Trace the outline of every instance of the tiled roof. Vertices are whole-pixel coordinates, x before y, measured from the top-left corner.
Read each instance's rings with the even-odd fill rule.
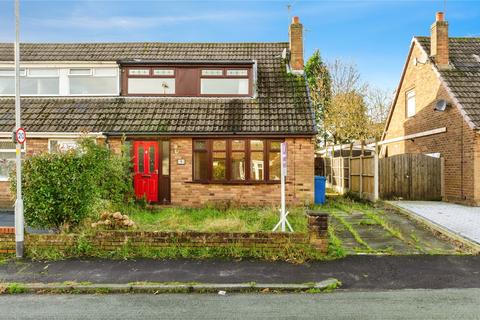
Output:
[[[257,96],[253,98],[142,98],[127,97],[75,98],[22,98],[22,124],[27,131],[40,132],[76,132],[81,131],[123,133],[121,132],[182,134],[189,133],[208,134],[212,133],[315,134],[315,126],[308,98],[307,89],[303,78],[287,74],[285,65],[281,57],[282,51],[288,47],[288,43],[107,43],[103,44],[25,44],[21,45],[22,61],[110,61],[134,59],[153,60],[190,60],[212,61],[225,60],[229,61],[252,60],[257,61]],[[11,131],[14,125],[14,100],[10,98],[0,98],[0,132]],[[0,44],[0,61],[11,61],[13,57],[12,44]]]
[[[450,62],[454,68],[448,69],[439,69],[439,72],[453,94],[460,104],[466,115],[477,128],[480,128],[480,38],[449,38],[449,44]],[[426,52],[430,52],[430,37],[415,37]]]

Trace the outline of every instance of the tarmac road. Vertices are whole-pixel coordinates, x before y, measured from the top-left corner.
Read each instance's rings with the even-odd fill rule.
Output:
[[[427,290],[418,290],[372,291],[358,292],[339,291],[328,294],[236,294],[232,295],[190,294],[139,295],[129,294],[107,295],[8,295],[0,296],[0,319],[80,319],[84,320],[89,319],[383,319],[480,319],[480,289],[449,289]]]

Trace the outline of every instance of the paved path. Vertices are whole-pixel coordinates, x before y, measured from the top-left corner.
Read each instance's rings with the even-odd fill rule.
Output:
[[[433,223],[438,225],[452,232],[468,239],[480,245],[480,207],[469,207],[451,203],[430,201],[392,201],[391,203],[409,211],[426,219]]]
[[[246,283],[250,282],[265,283],[297,283],[316,282],[330,278],[336,278],[343,283],[342,288],[349,289],[413,289],[422,288],[429,289],[452,288],[480,288],[480,256],[441,256],[415,255],[413,256],[352,256],[338,260],[298,265],[282,262],[212,260],[154,260],[144,259],[123,261],[101,260],[69,260],[53,262],[11,262],[0,264],[0,282],[35,282],[48,283],[70,281],[100,283],[116,283],[125,284],[133,282],[188,282],[211,283]]]
[[[64,320],[77,319],[236,319],[380,319],[463,319],[479,319],[478,308],[480,304],[480,289],[446,289],[444,290],[406,290],[379,292],[336,292],[328,294],[228,294],[224,296],[209,294],[183,294],[133,295],[129,294],[107,295],[12,295],[0,296],[0,319],[60,319]]]

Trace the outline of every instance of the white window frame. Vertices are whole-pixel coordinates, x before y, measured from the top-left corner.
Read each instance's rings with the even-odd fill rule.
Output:
[[[89,68],[87,67],[83,68],[77,67],[79,68],[69,68],[68,72],[68,76],[74,77],[79,76],[77,77],[89,76],[93,76],[93,68]],[[87,70],[90,72],[83,74],[72,74],[72,70]]]
[[[87,68],[89,67],[82,68],[78,67],[80,68],[71,68],[68,70],[75,69],[90,69],[90,74],[75,75],[71,75],[69,70],[67,77],[67,84],[65,87],[67,91],[65,95],[66,96],[70,96],[74,97],[79,96],[119,96],[120,92],[120,87],[119,70],[117,66],[117,68],[111,67],[97,67],[101,69],[104,68],[108,68],[115,69],[115,75],[110,76],[102,75],[96,75],[94,70],[98,68]],[[77,77],[84,77],[86,76],[102,78],[109,77],[114,77],[116,78],[115,85],[115,93],[107,94],[71,94],[70,89],[70,77],[74,78]]]
[[[52,138],[53,139],[48,139],[48,152],[51,153],[52,153],[51,143],[52,141],[56,141],[58,143],[74,143],[78,149],[79,144],[77,139],[65,139],[67,138],[62,139]]]
[[[120,73],[118,65],[111,64],[103,65],[99,64],[82,66],[82,65],[57,64],[53,65],[41,64],[43,65],[26,65],[21,67],[21,76],[28,78],[58,78],[59,83],[58,94],[22,94],[22,97],[65,97],[88,96],[120,96]],[[86,77],[84,76],[101,77],[115,77],[115,93],[93,94],[70,94],[70,77]],[[57,75],[30,75],[30,69],[57,69]],[[72,75],[69,71],[73,69],[89,69],[91,73],[82,75]],[[114,70],[114,75],[97,75],[94,70],[99,69],[110,69]],[[0,67],[1,70],[12,70],[12,75],[0,75],[0,77],[14,77],[14,70],[13,66],[1,64]],[[0,95],[0,97],[11,97],[15,95],[14,93],[10,94]]]
[[[11,153],[14,155],[16,154],[16,149],[0,149],[0,152]],[[23,157],[26,153],[26,150],[27,146],[26,141],[25,143],[21,145],[21,152],[23,155]],[[0,175],[0,182],[10,181],[8,177],[1,177]],[[10,142],[13,140],[9,139],[0,139],[0,142]]]
[[[410,118],[416,115],[416,94],[414,89],[409,89],[411,90],[406,91],[405,96],[405,110],[406,118]],[[411,107],[410,103],[411,99],[413,99],[413,110],[411,110],[412,105]]]

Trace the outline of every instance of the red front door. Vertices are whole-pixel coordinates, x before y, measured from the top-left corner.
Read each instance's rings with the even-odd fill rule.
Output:
[[[139,198],[145,197],[148,202],[158,202],[158,196],[159,154],[158,141],[134,141],[133,149],[134,153],[133,162],[134,160],[134,186],[136,197]]]

